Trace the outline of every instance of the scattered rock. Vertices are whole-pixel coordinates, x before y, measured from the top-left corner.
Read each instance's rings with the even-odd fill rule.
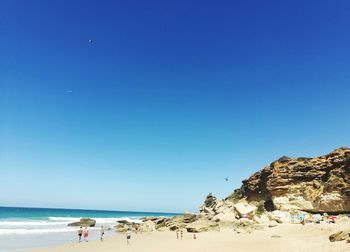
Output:
[[[347,240],[350,239],[350,229],[346,230],[339,231],[330,235],[329,238],[329,239],[331,242]]]
[[[186,228],[187,232],[194,233],[204,232],[211,231],[219,231],[220,229],[219,224],[216,222],[214,222],[203,218],[201,219],[195,221],[195,222],[188,224]]]

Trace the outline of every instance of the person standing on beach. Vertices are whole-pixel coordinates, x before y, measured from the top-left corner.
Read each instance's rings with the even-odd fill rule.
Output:
[[[88,242],[89,230],[88,231],[87,227],[85,227],[84,234],[83,232],[85,242]]]
[[[128,245],[130,245],[131,233],[130,229],[126,232],[127,244]]]
[[[105,227],[101,226],[100,233],[100,241],[103,241],[104,232],[104,228]]]
[[[176,231],[176,238],[179,239],[179,228],[177,228]]]
[[[181,240],[183,240],[183,232],[182,228],[180,232]]]
[[[78,231],[78,242],[80,243],[82,238],[83,232],[82,226],[81,225]]]

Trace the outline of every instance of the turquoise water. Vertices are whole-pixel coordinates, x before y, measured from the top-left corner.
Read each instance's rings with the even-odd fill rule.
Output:
[[[74,217],[78,218],[82,217],[99,218],[117,218],[132,217],[155,216],[171,216],[178,215],[175,213],[169,213],[147,212],[119,211],[92,210],[68,209],[61,209],[39,208],[10,207],[0,207],[0,220],[9,218],[14,219],[42,220],[51,217]]]
[[[90,229],[90,239],[97,239],[99,235],[99,230],[102,225],[106,230],[106,236],[115,234],[114,227],[118,220],[126,220],[134,222],[141,222],[141,217],[152,216],[158,216],[171,217],[179,214],[173,213],[145,212],[114,211],[92,210],[68,209],[31,208],[18,207],[0,207],[0,252],[19,251],[25,249],[76,242],[77,227],[68,227],[69,223],[77,221],[81,218],[92,218],[96,220],[96,226]]]

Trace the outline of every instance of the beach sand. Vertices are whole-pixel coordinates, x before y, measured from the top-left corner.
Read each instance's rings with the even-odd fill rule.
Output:
[[[202,252],[261,251],[278,252],[292,251],[319,252],[335,252],[350,251],[350,244],[344,241],[336,242],[330,242],[328,239],[330,233],[343,228],[349,227],[349,223],[344,224],[308,224],[304,226],[293,224],[283,224],[261,231],[256,231],[250,234],[236,234],[233,230],[223,229],[219,232],[214,231],[210,232],[196,234],[197,240],[193,240],[193,234],[184,232],[184,240],[176,239],[176,233],[170,231],[145,233],[132,235],[131,245],[126,245],[126,238],[124,234],[118,234],[103,241],[93,241],[66,245],[57,247],[32,250],[30,252],[94,252],[98,251],[139,252],[177,252],[181,251]]]

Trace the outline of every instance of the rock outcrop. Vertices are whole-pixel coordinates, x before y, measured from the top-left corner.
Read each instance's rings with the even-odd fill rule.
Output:
[[[234,207],[234,202],[229,200],[219,200],[214,196],[210,193],[206,198],[204,202],[203,206],[200,207],[200,215],[205,217],[211,220],[219,221],[223,221],[230,222],[234,221],[237,214]]]
[[[130,226],[124,223],[118,223],[115,227],[116,231],[119,232],[123,233],[128,231],[130,228]]]
[[[144,222],[143,222],[140,227],[140,228],[142,231],[143,232],[151,232],[156,230],[156,223],[154,221],[148,220]]]
[[[174,231],[179,229],[194,233],[203,232],[228,228],[232,229],[237,233],[249,233],[267,228],[273,228],[282,223],[300,223],[321,221],[322,217],[318,213],[316,218],[315,212],[324,212],[324,221],[328,221],[328,213],[337,213],[350,212],[350,148],[340,148],[327,155],[315,158],[295,158],[283,157],[253,175],[248,179],[243,181],[243,186],[224,199],[218,199],[210,193],[199,210],[199,214],[186,213],[183,215],[170,218],[158,217],[144,218],[139,230],[146,232],[169,230]],[[329,238],[331,240],[343,239],[343,232]],[[349,221],[347,216],[342,216],[339,220]],[[118,228],[124,230],[124,225]]]
[[[265,201],[265,207],[269,210],[280,210],[284,211],[301,210],[311,212],[322,212],[335,213],[350,212],[350,148],[339,148],[327,155],[314,158],[295,158],[283,157],[272,163],[260,171],[254,174],[248,179],[243,181],[242,194],[248,201]]]
[[[214,222],[204,218],[202,218],[186,226],[186,228],[187,232],[194,233],[204,232],[211,231],[216,230],[214,231],[219,231],[220,229],[219,224],[216,222]]]
[[[96,220],[95,220],[88,218],[81,218],[80,221],[67,224],[69,225],[67,226],[77,226],[90,227],[94,227],[96,224]]]
[[[236,190],[225,199],[218,199],[211,194],[207,196],[203,204],[200,208],[200,213],[198,218],[202,218],[212,221],[217,222],[220,227],[229,227],[234,229],[237,233],[248,232],[267,227],[273,227],[281,223],[297,223],[314,222],[314,213],[330,213],[337,214],[350,212],[350,148],[339,148],[327,155],[314,158],[290,158],[285,156],[275,161],[243,182],[242,187]]]
[[[241,203],[239,202],[234,205],[235,210],[236,210],[240,217],[247,217],[249,214],[253,212],[255,208],[254,207],[253,205],[250,205],[246,203],[247,204]]]
[[[339,232],[334,233],[329,236],[329,240],[332,242],[338,241],[342,241],[345,240],[350,241],[350,229],[346,229],[348,230],[337,231]]]
[[[131,229],[134,228],[132,229],[136,230],[134,229],[139,230],[141,223],[131,222],[127,220],[118,220],[117,223],[118,223],[115,227],[116,231],[121,233],[126,232]]]

